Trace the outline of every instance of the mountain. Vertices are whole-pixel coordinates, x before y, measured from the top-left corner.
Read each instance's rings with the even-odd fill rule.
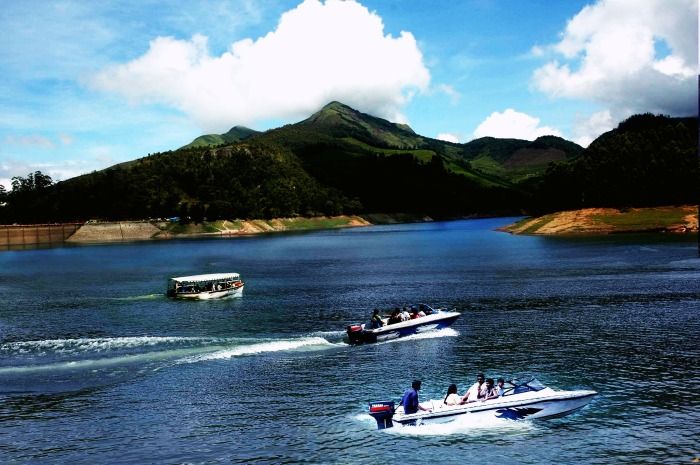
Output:
[[[498,139],[491,137],[485,137],[473,140],[465,144],[463,149],[464,157],[470,162],[471,166],[482,172],[501,177],[517,183],[538,175],[542,174],[550,163],[575,160],[584,150],[582,147],[572,142],[556,136],[542,136],[533,141],[514,139]]]
[[[639,207],[690,203],[697,204],[700,175],[697,140],[698,136],[698,119],[694,117],[679,118],[660,115],[643,114],[633,116],[622,122],[614,129],[600,136],[577,158],[568,162],[552,164],[531,188],[537,194],[533,201],[540,211],[548,211],[592,207]]]
[[[180,148],[182,149],[204,147],[212,147],[236,142],[244,140],[258,133],[258,131],[242,126],[235,126],[224,134],[213,134],[203,135],[196,138],[190,143]]]
[[[235,127],[227,134],[236,141],[210,146],[189,145],[175,151],[159,153],[51,185],[43,182],[40,190],[29,186],[3,195],[7,206],[0,208],[0,222],[44,222],[100,218],[113,220],[179,216],[197,221],[203,218],[250,218],[399,212],[437,217],[541,211],[557,207],[577,208],[585,198],[585,205],[604,203],[632,204],[688,198],[697,184],[697,158],[693,166],[697,120],[642,115],[623,122],[618,129],[602,136],[587,149],[553,135],[531,140],[482,138],[462,145],[421,136],[406,126],[363,113],[333,101],[307,119],[261,133]]]

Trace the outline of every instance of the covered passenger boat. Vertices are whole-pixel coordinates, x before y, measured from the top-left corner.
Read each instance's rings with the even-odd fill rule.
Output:
[[[390,317],[382,316],[382,326],[373,328],[371,323],[361,323],[349,325],[346,330],[350,344],[375,343],[408,336],[415,334],[442,329],[451,326],[461,314],[453,310],[449,311],[445,309],[434,309],[425,303],[403,307],[401,314],[406,315],[400,320],[394,320]]]
[[[230,297],[242,296],[244,285],[238,273],[216,273],[169,278],[167,293],[169,297],[185,299],[199,299],[203,300]]]

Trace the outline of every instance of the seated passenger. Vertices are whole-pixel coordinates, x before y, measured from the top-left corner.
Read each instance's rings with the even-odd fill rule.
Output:
[[[402,321],[399,310],[398,308],[397,308],[393,310],[389,319],[388,322],[389,325],[399,323]]]
[[[494,381],[492,378],[488,378],[487,380],[486,378],[486,386],[484,390],[484,395],[482,400],[487,400],[494,399],[499,397],[498,391],[495,389],[494,385]]]
[[[456,384],[451,384],[448,388],[447,393],[444,400],[443,404],[450,406],[461,405],[461,398],[457,392],[457,388]]]
[[[406,307],[404,307],[402,312],[400,313],[402,321],[407,321],[411,319],[410,315]]]
[[[384,323],[378,309],[375,309],[371,318],[371,325],[372,329],[380,328],[380,327],[384,326]]]
[[[498,378],[497,383],[497,385],[495,389],[498,394],[499,398],[503,396],[505,392],[504,385],[504,379],[502,378]]]

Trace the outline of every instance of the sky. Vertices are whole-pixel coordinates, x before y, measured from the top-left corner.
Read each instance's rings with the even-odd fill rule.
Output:
[[[238,0],[128,0],[3,0],[0,13],[0,182],[9,190],[12,178],[39,170],[59,181],[153,153],[177,149],[202,134],[222,133],[239,124],[261,131],[304,119],[330,101],[339,101],[364,112],[408,125],[421,135],[462,143],[485,136],[531,139],[552,133],[585,146],[632,114],[646,112],[680,116],[698,115],[698,0]]]

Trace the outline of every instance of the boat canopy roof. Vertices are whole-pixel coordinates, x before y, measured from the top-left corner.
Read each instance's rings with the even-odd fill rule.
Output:
[[[239,280],[241,276],[237,273],[215,273],[213,274],[207,274],[177,277],[170,278],[170,280],[176,282],[181,283],[186,282],[190,283],[195,282],[220,281],[231,280]]]

